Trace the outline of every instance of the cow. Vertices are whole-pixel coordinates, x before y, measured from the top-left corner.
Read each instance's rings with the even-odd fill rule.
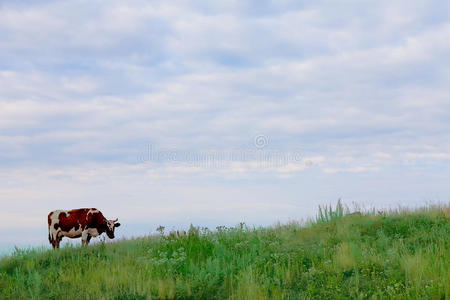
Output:
[[[99,210],[95,208],[80,208],[82,209],[64,210],[56,210],[49,213],[48,217],[49,241],[54,249],[59,248],[59,245],[63,237],[76,238],[82,237],[82,246],[88,246],[91,237],[96,237],[105,232],[109,238],[113,239],[115,228],[120,226],[117,218],[114,220],[107,220]]]

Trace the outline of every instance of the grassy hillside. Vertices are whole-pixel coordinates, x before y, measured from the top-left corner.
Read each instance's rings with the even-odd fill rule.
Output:
[[[0,297],[8,299],[34,298],[51,299],[170,299],[174,298],[189,299],[299,299],[308,298],[337,299],[341,298],[370,299],[375,298],[450,299],[450,207],[431,207],[413,211],[403,211],[346,215],[342,207],[338,205],[337,209],[323,208],[316,220],[305,225],[291,224],[269,228],[249,229],[244,226],[233,228],[219,228],[213,232],[206,229],[193,228],[186,234],[176,233],[108,244],[101,244],[85,248],[71,247],[53,251],[36,250],[16,251],[13,255],[0,260]]]

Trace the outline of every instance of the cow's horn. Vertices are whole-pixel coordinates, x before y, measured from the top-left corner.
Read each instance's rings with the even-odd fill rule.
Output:
[[[116,218],[116,219],[112,221],[114,223],[118,221],[118,218]]]

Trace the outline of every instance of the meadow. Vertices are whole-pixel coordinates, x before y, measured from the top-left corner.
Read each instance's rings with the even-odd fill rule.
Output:
[[[160,234],[112,243],[102,243],[85,248],[70,246],[55,251],[46,249],[17,249],[13,254],[0,259],[0,299],[7,299],[363,299],[450,299],[450,205],[430,206],[412,210],[404,209],[350,213],[340,203],[335,207],[321,207],[315,220],[302,223],[292,223],[263,228],[248,228],[244,223],[232,228],[222,227],[211,230],[192,226],[189,231],[165,233],[161,227]]]

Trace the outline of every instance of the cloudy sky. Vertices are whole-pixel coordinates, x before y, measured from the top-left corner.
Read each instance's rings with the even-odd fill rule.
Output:
[[[334,203],[341,197],[344,202],[381,207],[402,205],[407,206],[450,201],[450,10],[448,1],[285,1],[0,1],[0,206],[0,249],[18,245],[39,245],[47,243],[46,217],[49,211],[60,208],[97,207],[109,218],[119,217],[123,225],[119,235],[139,235],[154,231],[159,224],[178,229],[192,224],[204,226],[232,225],[242,221],[252,224],[265,225],[313,216],[319,204]]]

